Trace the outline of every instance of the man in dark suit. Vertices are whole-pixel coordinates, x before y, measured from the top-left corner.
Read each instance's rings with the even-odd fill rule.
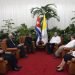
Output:
[[[0,49],[0,58],[4,58],[2,59],[7,60],[12,69],[12,70],[16,71],[20,70],[21,67],[18,65],[18,62],[15,56],[15,55],[10,52],[4,52],[4,50]],[[3,34],[2,37],[2,38],[1,42],[7,39],[6,36],[7,38],[7,34]]]
[[[25,49],[23,45],[22,44],[16,45],[14,42],[14,38],[13,34],[9,34],[8,37],[9,37],[7,41],[7,47],[10,48],[18,48],[20,51],[20,57],[26,57]]]
[[[26,34],[24,45],[24,47],[25,45],[29,53],[33,52],[33,49],[32,38],[30,34]]]

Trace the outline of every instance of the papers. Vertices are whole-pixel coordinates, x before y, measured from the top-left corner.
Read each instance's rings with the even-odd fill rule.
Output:
[[[72,51],[72,56],[74,56],[75,58],[75,51]]]
[[[17,45],[19,46],[19,47],[25,44],[22,43]]]

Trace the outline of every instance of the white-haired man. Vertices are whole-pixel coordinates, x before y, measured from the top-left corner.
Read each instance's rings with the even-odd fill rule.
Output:
[[[7,36],[9,37],[7,41],[7,47],[10,48],[15,48],[16,47],[20,49],[20,57],[26,57],[27,56],[25,52],[24,46],[19,44],[20,45],[16,45],[13,39],[14,37],[12,33],[11,33]]]
[[[53,53],[53,51],[55,44],[59,44],[58,45],[61,43],[61,38],[62,37],[58,36],[57,32],[55,32],[53,37],[52,37],[47,45],[49,55],[51,53]]]

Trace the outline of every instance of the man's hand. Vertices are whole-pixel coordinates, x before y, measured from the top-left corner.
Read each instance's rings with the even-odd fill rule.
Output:
[[[24,43],[20,43],[22,44],[18,44],[19,47],[24,45]]]
[[[72,61],[75,61],[75,58],[72,58]]]
[[[0,57],[0,61],[4,60],[3,59],[3,57]]]
[[[3,53],[5,51],[1,50],[0,49],[0,53]]]

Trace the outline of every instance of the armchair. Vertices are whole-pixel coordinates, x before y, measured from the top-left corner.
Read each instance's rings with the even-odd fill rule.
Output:
[[[7,61],[3,59],[2,54],[3,56],[3,50],[0,50],[0,74],[5,74],[7,70],[7,66],[8,62]]]
[[[46,46],[48,45],[44,44],[44,42],[40,40],[38,43],[37,47],[36,45],[37,49],[41,50],[39,49],[43,49],[47,50]]]
[[[15,48],[8,48],[6,43],[7,39],[5,39],[1,42],[1,46],[2,50],[4,50],[6,52],[10,52],[16,55],[16,58],[19,59],[19,49]]]
[[[74,58],[68,63],[67,63],[69,67],[69,71],[70,75],[75,75],[75,58]],[[62,57],[71,50],[75,50],[75,48],[64,48],[63,52],[62,53]]]
[[[75,58],[74,58],[70,61],[69,66],[69,71],[70,75],[75,75]],[[74,60],[73,61],[73,59],[74,59]]]
[[[61,54],[62,54],[62,57],[71,50],[74,50],[75,52],[75,48],[64,48],[64,49]]]
[[[8,62],[1,57],[0,58],[0,74],[5,74],[7,70],[7,66]]]

